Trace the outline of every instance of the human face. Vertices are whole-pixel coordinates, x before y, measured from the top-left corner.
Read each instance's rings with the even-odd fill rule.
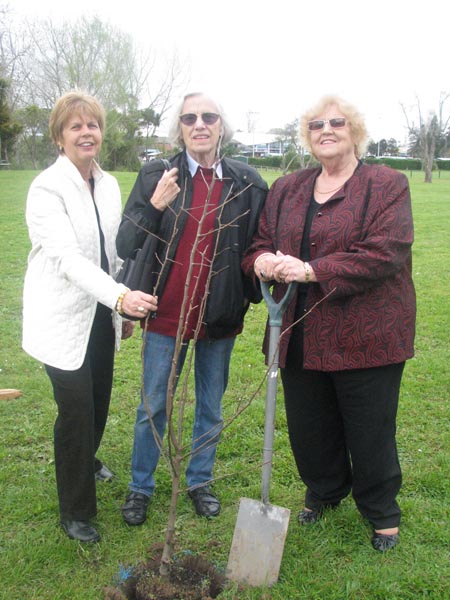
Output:
[[[83,175],[86,170],[90,170],[91,164],[93,160],[100,152],[102,141],[102,134],[97,121],[93,116],[86,114],[74,114],[65,124],[62,132],[62,136],[58,143],[63,147],[65,155],[74,163]]]
[[[186,149],[190,156],[200,164],[206,167],[211,167],[215,162],[217,158],[217,150],[220,138],[223,132],[222,122],[220,118],[212,125],[207,125],[200,116],[204,113],[219,113],[218,107],[212,100],[203,95],[189,97],[184,103],[180,114],[192,113],[197,115],[197,121],[192,125],[185,125],[181,122],[181,132]]]
[[[348,119],[344,127],[333,128],[329,122],[330,119],[339,118],[347,118],[336,105],[329,105],[324,112],[314,117],[314,120],[325,120],[324,128],[318,130],[314,130],[309,132],[311,144],[311,148],[315,157],[321,162],[329,160],[337,161],[341,160],[344,161],[350,157],[355,155],[355,143],[353,140]]]

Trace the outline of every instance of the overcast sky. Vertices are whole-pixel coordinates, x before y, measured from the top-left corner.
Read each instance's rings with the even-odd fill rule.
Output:
[[[440,92],[450,90],[449,51],[448,47],[450,14],[448,0],[428,0],[418,3],[407,0],[352,0],[309,2],[294,0],[228,0],[220,2],[193,0],[115,2],[111,0],[76,0],[68,3],[58,0],[12,0],[9,4],[18,14],[55,19],[94,15],[134,35],[136,42],[171,51],[175,48],[190,61],[191,78],[187,91],[208,91],[222,103],[235,128],[246,129],[246,114],[250,111],[256,113],[257,129],[263,131],[290,123],[324,94],[336,93],[357,106],[365,116],[371,136],[376,140],[385,137],[405,138],[406,124],[400,105],[413,106],[417,94],[424,114],[430,109],[437,110]]]

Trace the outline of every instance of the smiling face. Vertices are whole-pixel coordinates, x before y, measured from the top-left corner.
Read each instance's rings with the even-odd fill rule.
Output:
[[[181,122],[181,130],[184,144],[189,155],[200,164],[205,167],[211,167],[215,162],[217,158],[217,150],[220,138],[223,132],[222,122],[220,118],[213,125],[208,125],[204,123],[201,117],[202,113],[219,113],[218,108],[214,102],[206,96],[202,95],[188,97],[185,101],[182,108],[181,114],[185,114],[192,113],[197,115],[197,121],[192,125],[185,125]]]
[[[355,143],[352,137],[350,125],[347,121],[344,127],[338,128],[333,128],[328,121],[323,128],[319,130],[310,132],[310,138],[311,148],[315,157],[321,162],[329,160],[340,160],[345,161],[350,158],[355,156]],[[314,117],[314,120],[328,120],[339,117],[347,117],[339,109],[336,105],[330,105],[321,113]]]
[[[93,116],[83,112],[71,116],[65,123],[63,128],[61,137],[58,141],[59,145],[63,147],[64,153],[75,165],[83,174],[90,169],[91,164],[94,159],[100,152],[102,141],[102,134],[98,122]]]

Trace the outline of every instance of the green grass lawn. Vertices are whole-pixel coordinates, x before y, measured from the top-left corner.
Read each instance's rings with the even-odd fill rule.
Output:
[[[399,499],[403,512],[400,545],[386,556],[375,552],[370,545],[371,528],[360,517],[351,498],[313,527],[299,527],[295,515],[301,507],[305,486],[299,481],[289,447],[281,391],[278,398],[271,501],[292,511],[278,584],[269,590],[255,589],[239,592],[232,587],[218,596],[222,599],[283,600],[387,600],[422,599],[444,600],[450,598],[450,544],[449,521],[450,493],[449,361],[450,297],[450,174],[443,174],[431,184],[423,184],[423,174],[414,172],[410,178],[415,219],[414,276],[418,300],[416,356],[406,364],[398,421],[398,443],[404,479]],[[29,243],[24,218],[25,197],[34,172],[1,171],[0,176],[1,303],[0,388],[20,388],[23,397],[1,402],[0,483],[0,598],[7,600],[86,600],[103,598],[102,588],[115,582],[121,568],[132,566],[146,558],[149,547],[163,539],[170,494],[170,476],[164,462],[158,467],[156,496],[152,499],[147,522],[137,529],[125,526],[119,509],[127,492],[134,421],[140,383],[140,339],[137,331],[117,355],[111,411],[100,456],[117,475],[111,483],[98,485],[98,516],[95,523],[103,539],[98,545],[84,546],[68,539],[59,527],[53,459],[52,434],[55,409],[49,382],[41,365],[21,351],[21,294]],[[224,434],[218,452],[215,489],[224,506],[220,517],[211,521],[196,517],[184,494],[180,497],[177,524],[177,551],[199,553],[225,569],[241,496],[260,499],[260,466],[263,438],[265,385],[247,410]],[[232,360],[229,388],[223,403],[226,414],[232,414],[239,402],[251,396],[265,374],[260,346],[266,314],[263,303],[250,309],[243,334],[238,338]],[[125,200],[133,184],[135,173],[116,173]],[[261,172],[271,184],[277,173]]]

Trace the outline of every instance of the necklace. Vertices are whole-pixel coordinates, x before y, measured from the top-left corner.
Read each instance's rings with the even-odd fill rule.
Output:
[[[325,191],[320,191],[317,187],[317,182],[315,185],[315,192],[319,194],[329,194],[334,192],[342,188],[345,183],[345,182],[339,186],[333,189]]]

